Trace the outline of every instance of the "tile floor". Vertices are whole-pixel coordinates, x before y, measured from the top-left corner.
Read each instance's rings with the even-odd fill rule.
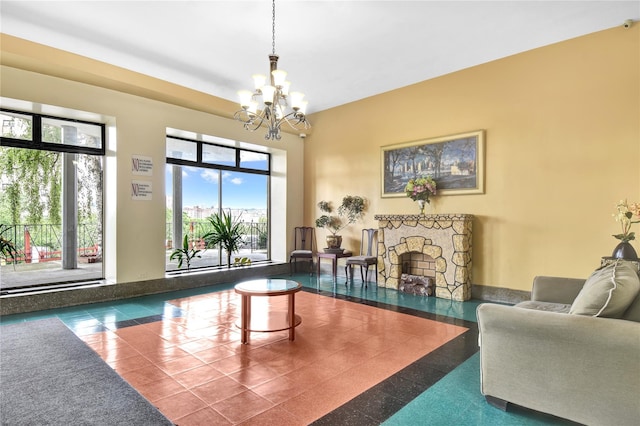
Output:
[[[126,380],[178,425],[280,424],[285,425],[376,425],[510,425],[573,424],[567,421],[516,407],[506,413],[489,406],[479,392],[479,369],[475,312],[478,301],[456,302],[407,295],[373,286],[364,289],[357,279],[353,285],[333,281],[330,276],[301,274],[292,277],[306,286],[296,297],[296,311],[304,321],[296,330],[296,342],[288,342],[286,332],[252,333],[250,345],[241,345],[235,323],[239,312],[239,298],[232,290],[232,284],[105,303],[2,317],[0,324],[57,316],[90,346]],[[280,304],[278,298],[263,303]]]

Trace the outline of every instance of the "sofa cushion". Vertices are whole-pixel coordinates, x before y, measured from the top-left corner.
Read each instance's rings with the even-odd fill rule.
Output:
[[[631,305],[627,309],[622,317],[622,319],[638,322],[640,322],[640,291],[638,295],[634,300]]]
[[[562,313],[567,313],[570,311],[571,305],[567,304],[547,302],[537,301],[525,301],[519,303],[515,305],[515,307],[549,312]]]
[[[598,269],[587,279],[582,289],[574,301],[569,312],[570,314],[614,318],[621,318],[640,291],[640,278],[631,263],[623,260],[619,260],[613,263]]]

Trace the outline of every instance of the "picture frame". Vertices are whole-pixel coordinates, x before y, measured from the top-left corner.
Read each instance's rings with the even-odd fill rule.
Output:
[[[381,147],[381,194],[382,198],[397,197],[407,197],[404,189],[409,180],[420,176],[432,176],[437,184],[437,195],[484,194],[484,147],[485,141],[484,130],[478,130],[469,132],[391,145]]]

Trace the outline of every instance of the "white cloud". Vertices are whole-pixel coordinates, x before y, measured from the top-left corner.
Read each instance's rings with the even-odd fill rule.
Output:
[[[219,174],[217,171],[208,169],[206,169],[201,172],[201,177],[205,180],[212,183],[217,183]]]
[[[182,175],[183,177],[188,178],[191,173],[196,173],[200,170],[196,167],[190,166],[182,166]]]
[[[223,172],[222,175],[223,180],[226,180],[232,183],[232,184],[239,185],[243,183],[243,179],[239,177],[233,177],[232,179],[233,174],[229,172]]]

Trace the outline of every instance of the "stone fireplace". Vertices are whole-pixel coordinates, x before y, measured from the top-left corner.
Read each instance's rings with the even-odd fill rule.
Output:
[[[403,272],[415,276],[432,277],[435,281],[435,296],[442,298],[462,301],[471,299],[472,241],[472,215],[460,214],[442,214],[438,215],[374,215],[379,224],[378,239],[378,273],[377,282],[379,287],[399,289]]]

